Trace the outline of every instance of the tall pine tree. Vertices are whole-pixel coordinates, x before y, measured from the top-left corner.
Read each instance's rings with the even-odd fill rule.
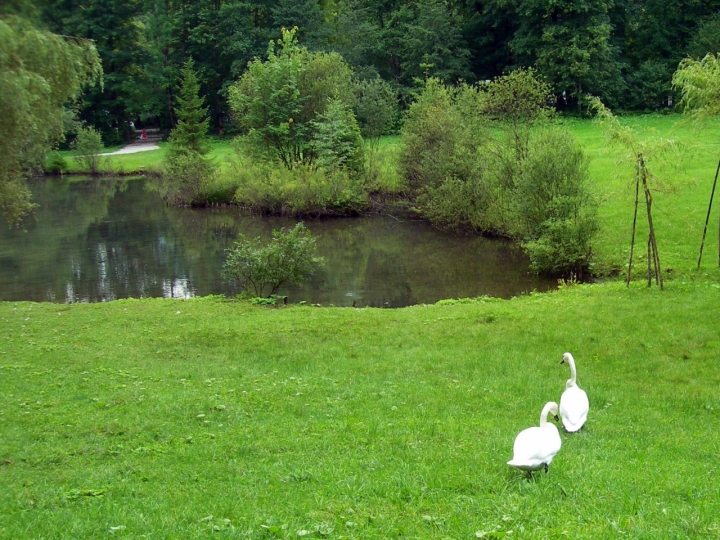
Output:
[[[207,107],[204,107],[204,99],[199,95],[200,87],[194,67],[194,61],[191,59],[185,62],[181,75],[182,79],[180,93],[177,97],[177,105],[175,110],[178,120],[176,128],[172,131],[169,140],[171,144],[171,153],[182,154],[189,154],[194,153],[204,157],[209,151],[206,137],[208,132],[209,122],[207,115]]]
[[[200,86],[194,68],[194,63],[191,58],[184,65],[180,90],[177,100],[176,113],[178,120],[177,126],[170,134],[170,148],[165,160],[163,189],[165,197],[177,204],[191,204],[200,202],[202,190],[208,183],[214,171],[214,165],[206,156],[210,149],[207,139],[208,123],[207,108],[203,106],[204,100],[199,94]]]

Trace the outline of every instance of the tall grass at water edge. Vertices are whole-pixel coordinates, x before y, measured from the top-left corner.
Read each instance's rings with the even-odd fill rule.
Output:
[[[629,290],[618,284],[575,286],[506,301],[485,299],[392,310],[306,307],[267,309],[215,298],[176,301],[147,299],[85,305],[0,303],[0,486],[0,537],[5,538],[422,538],[716,538],[720,535],[719,430],[720,285],[708,282],[683,283],[677,279],[663,292],[634,284]],[[580,434],[562,434],[563,447],[549,469],[532,480],[506,465],[516,433],[537,423],[544,402],[559,399],[569,372],[559,361],[567,349],[577,357],[579,384],[590,394],[590,418]]]

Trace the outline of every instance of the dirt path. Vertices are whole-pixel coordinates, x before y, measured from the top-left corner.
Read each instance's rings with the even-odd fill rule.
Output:
[[[121,149],[113,152],[97,154],[103,156],[118,155],[134,153],[155,150],[160,149],[156,142],[151,142],[149,143],[139,143],[128,145]]]

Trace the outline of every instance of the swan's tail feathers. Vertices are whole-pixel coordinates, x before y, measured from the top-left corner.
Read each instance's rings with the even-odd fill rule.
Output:
[[[571,433],[579,431],[583,427],[587,420],[587,416],[583,416],[579,418],[563,418],[563,425],[566,431]]]

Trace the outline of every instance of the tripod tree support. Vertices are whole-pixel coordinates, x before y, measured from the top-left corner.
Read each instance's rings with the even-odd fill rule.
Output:
[[[626,287],[630,285],[634,248],[637,214],[639,199],[639,186],[642,181],[643,193],[645,197],[648,226],[649,230],[648,237],[647,253],[648,275],[648,286],[652,286],[653,276],[657,285],[663,290],[664,286],[660,263],[659,255],[651,212],[652,208],[652,196],[647,181],[647,171],[642,153],[637,153],[637,165],[634,215],[633,220],[630,252],[630,256],[626,281]]]

